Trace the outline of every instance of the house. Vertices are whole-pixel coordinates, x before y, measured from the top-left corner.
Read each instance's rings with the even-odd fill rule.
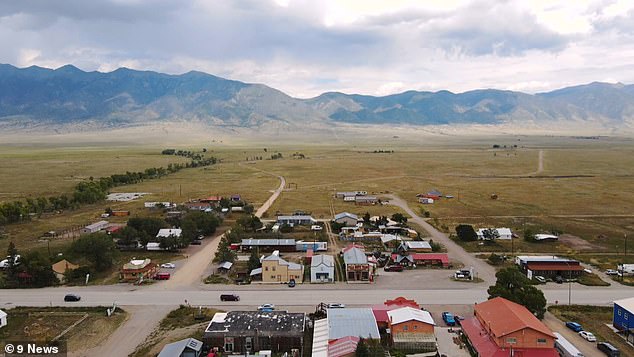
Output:
[[[167,202],[145,202],[144,205],[145,208],[151,208],[149,209],[160,208],[172,208],[176,207],[176,204],[175,203]]]
[[[273,254],[262,259],[262,281],[265,283],[287,283],[291,280],[295,280],[298,283],[302,283],[303,279],[304,271],[303,265],[298,264],[285,261],[277,255]]]
[[[510,352],[516,356],[531,357],[559,357],[558,352],[554,349],[555,337],[552,331],[541,322],[527,309],[523,306],[500,297],[496,297],[487,301],[476,304],[474,308],[474,316],[461,321],[461,326],[471,348],[476,352],[476,356],[497,357],[508,357]]]
[[[314,252],[321,251],[327,251],[328,247],[327,249],[328,244],[327,242],[315,241],[296,241],[295,251],[307,251],[310,249],[314,251]]]
[[[378,201],[377,197],[373,196],[356,196],[355,199],[355,204],[358,205],[372,205],[377,203]]]
[[[336,192],[335,197],[338,198],[352,197],[364,195],[367,195],[367,191],[349,191],[345,192]]]
[[[311,283],[330,283],[335,281],[335,266],[334,257],[330,255],[319,254],[312,257],[310,270],[311,278]]]
[[[287,225],[291,226],[300,225],[312,225],[318,223],[312,216],[306,215],[293,215],[291,216],[277,216],[277,223],[281,225]]]
[[[211,196],[206,198],[200,199],[198,200],[201,202],[209,203],[213,205],[213,206],[217,206],[219,203],[223,198],[222,196],[217,195],[215,196]]]
[[[394,253],[391,257],[394,262],[403,265],[408,266],[412,265],[421,266],[437,266],[445,268],[449,268],[449,259],[447,253],[414,253],[403,255]]]
[[[122,225],[110,225],[105,229],[106,233],[111,235],[112,234],[117,232],[124,228],[124,226]]]
[[[343,213],[336,214],[334,217],[334,222],[348,226],[355,226],[359,219],[358,216],[347,212],[341,212]]]
[[[177,238],[181,237],[182,231],[182,229],[177,228],[173,228],[171,229],[160,229],[157,234],[155,238],[167,238],[172,236]]]
[[[430,253],[432,252],[432,248],[429,242],[425,241],[406,241],[401,244],[405,246],[403,247],[406,251],[422,253]]]
[[[348,282],[371,282],[372,278],[370,265],[367,257],[364,251],[354,246],[344,249],[343,257],[345,265],[346,276]]]
[[[60,282],[64,282],[65,280],[65,274],[70,271],[77,269],[79,266],[67,261],[68,260],[64,259],[60,261],[51,265],[52,269],[55,274],[57,278]]]
[[[419,203],[424,204],[432,204],[434,203],[434,199],[433,198],[421,197],[419,199]]]
[[[136,260],[132,259],[129,263],[124,264],[120,271],[120,275],[119,279],[128,282],[142,281],[144,279],[150,279],[154,277],[158,271],[158,264],[153,263],[150,259]]]
[[[397,297],[396,299],[390,300],[386,300],[383,304],[373,305],[371,308],[375,317],[378,326],[380,330],[386,330],[389,326],[389,318],[387,312],[391,310],[397,309],[403,307],[411,307],[415,309],[419,309],[420,307],[416,301],[404,298],[405,297]]]
[[[116,211],[112,211],[111,214],[113,216],[128,216],[130,215],[130,211],[122,210],[118,210]]]
[[[393,248],[397,247],[402,244],[402,239],[400,236],[391,234],[382,234],[380,239],[383,245],[389,248]]]
[[[0,310],[0,328],[1,328],[8,325],[7,317],[7,313],[2,310]]]
[[[205,330],[203,340],[206,345],[217,348],[225,354],[244,354],[250,352],[269,350],[276,354],[280,354],[286,352],[291,353],[295,351],[302,353],[305,322],[305,313],[291,313],[280,311],[263,312],[259,311],[232,311],[225,313],[216,313]]]
[[[419,309],[407,306],[387,311],[391,343],[395,349],[405,352],[432,352],[437,350],[436,343],[436,338],[434,332],[435,323],[430,313]]]
[[[243,239],[241,243],[241,251],[249,251],[256,247],[261,252],[268,251],[272,251],[276,250],[286,252],[291,252],[296,251],[296,241],[293,239]]]
[[[511,240],[513,237],[512,231],[508,228],[481,228],[476,232],[479,240],[483,240],[498,239]]]
[[[554,256],[516,256],[516,263],[527,276],[530,280],[534,276],[542,276],[548,278],[555,278],[558,276],[565,279],[575,278],[581,275],[584,269],[580,262],[576,260]]]
[[[98,232],[105,228],[109,225],[109,221],[102,221],[104,220],[97,222],[86,226],[80,230],[81,235],[82,234],[89,234]]]
[[[196,211],[204,211],[208,209],[212,209],[213,205],[207,202],[200,202],[194,201],[196,202],[188,202],[184,204],[184,207],[189,210]]]
[[[158,355],[158,357],[197,357],[201,356],[203,342],[193,338],[188,338],[176,342],[165,345],[161,351]]]
[[[428,198],[434,200],[438,200],[443,196],[441,192],[435,189],[432,190],[426,193],[418,194],[417,197],[420,198]]]
[[[619,331],[624,334],[625,339],[631,342],[634,338],[634,297],[632,298],[622,299],[613,302],[613,326]]]

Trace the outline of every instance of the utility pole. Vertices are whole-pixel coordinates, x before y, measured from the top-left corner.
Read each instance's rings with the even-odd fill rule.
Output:
[[[627,256],[627,235],[625,232],[624,237],[624,255]]]

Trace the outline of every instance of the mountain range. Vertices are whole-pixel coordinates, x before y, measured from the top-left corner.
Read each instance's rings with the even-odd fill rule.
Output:
[[[597,82],[536,94],[490,89],[454,93],[444,90],[435,92],[411,91],[381,97],[330,92],[308,99],[294,98],[266,85],[244,83],[194,71],[179,75],[174,75],[121,68],[109,73],[83,71],[69,64],[54,70],[35,66],[20,68],[0,63],[0,128],[26,129],[32,127],[42,128],[79,125],[90,128],[139,126],[160,122],[193,122],[211,127],[247,128],[325,126],[348,125],[398,125],[419,126],[458,125],[502,125],[514,127],[593,126],[608,132],[632,131],[634,127],[634,85],[613,84]]]

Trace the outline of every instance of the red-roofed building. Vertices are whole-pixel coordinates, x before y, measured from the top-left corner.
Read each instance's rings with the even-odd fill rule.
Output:
[[[211,196],[209,197],[198,200],[201,202],[214,203],[218,203],[224,198],[221,196]]]
[[[404,255],[394,253],[391,257],[393,261],[401,265],[411,265],[415,264],[418,266],[434,265],[441,266],[446,268],[449,267],[449,259],[447,254],[443,253],[415,253]]]
[[[405,297],[398,297],[393,300],[386,300],[384,304],[372,305],[372,311],[376,320],[379,328],[384,329],[388,328],[389,322],[389,318],[387,312],[393,310],[403,307],[410,307],[414,308],[419,309],[420,307],[416,301],[404,298]]]
[[[360,338],[356,336],[348,336],[333,340],[328,343],[328,357],[354,357],[356,354],[356,349],[359,342]]]
[[[463,331],[467,337],[470,345],[477,356],[488,357],[508,357],[513,350],[513,357],[557,357],[558,353],[554,348],[555,337],[551,330],[540,321],[525,307],[503,298],[498,297],[476,305],[474,309],[474,317],[460,321]]]

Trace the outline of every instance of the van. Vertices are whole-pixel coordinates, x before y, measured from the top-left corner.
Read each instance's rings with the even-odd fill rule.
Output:
[[[612,357],[619,357],[620,355],[620,351],[615,347],[614,346],[607,342],[599,342],[601,343],[597,343],[597,348],[601,351],[607,356]]]
[[[223,301],[239,301],[240,299],[238,295],[232,294],[224,294],[220,295],[220,300]]]

